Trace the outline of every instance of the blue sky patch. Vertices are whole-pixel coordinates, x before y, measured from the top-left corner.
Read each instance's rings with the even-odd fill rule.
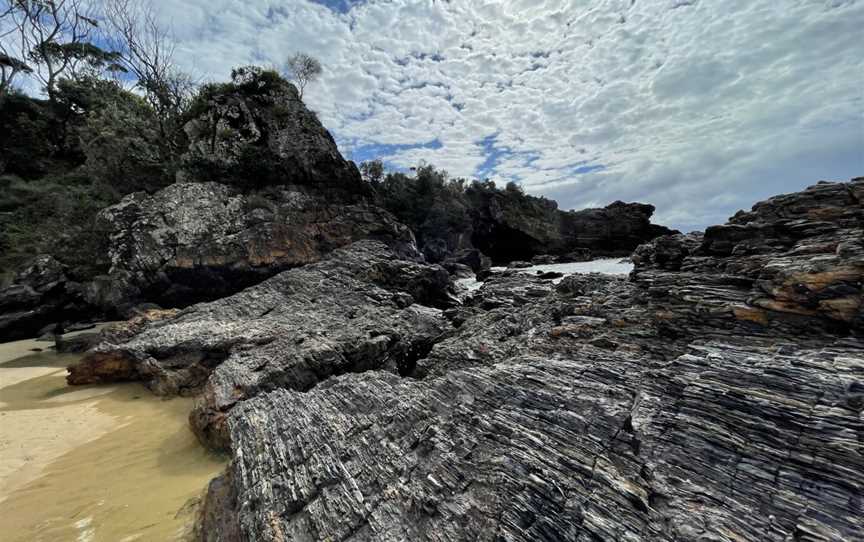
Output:
[[[365,2],[365,0],[310,0],[311,2],[322,5],[338,13],[346,13],[352,9],[352,8]]]
[[[349,159],[358,164],[365,161],[376,159],[382,159],[388,168],[394,170],[403,171],[407,168],[398,167],[391,163],[387,162],[386,158],[395,154],[409,150],[416,149],[432,149],[434,150],[442,148],[442,143],[436,139],[430,142],[422,144],[369,144],[356,147],[350,151]]]

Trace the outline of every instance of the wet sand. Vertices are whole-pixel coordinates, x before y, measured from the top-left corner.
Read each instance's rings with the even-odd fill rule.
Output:
[[[54,541],[183,540],[193,520],[192,506],[211,478],[224,468],[224,459],[203,451],[188,428],[187,416],[194,400],[186,398],[162,400],[137,383],[107,386],[67,387],[65,383],[65,367],[81,356],[57,354],[52,351],[31,352],[29,348],[49,348],[51,343],[30,341],[0,344],[0,530],[4,541]]]

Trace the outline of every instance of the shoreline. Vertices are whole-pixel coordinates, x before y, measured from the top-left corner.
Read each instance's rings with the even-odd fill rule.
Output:
[[[105,434],[123,423],[98,409],[96,405],[99,396],[112,392],[116,387],[55,392],[65,383],[66,365],[81,357],[73,354],[57,354],[51,347],[53,343],[29,339],[0,344],[0,504],[17,490],[38,479],[51,463],[65,454]],[[47,345],[41,352],[32,351]]]
[[[139,383],[69,387],[65,382],[66,365],[80,359],[82,354],[59,354],[48,348],[38,353],[29,349],[51,344],[27,339],[0,345],[0,532],[7,533],[9,542],[23,542],[33,540],[87,540],[92,542],[141,539],[152,540],[184,540],[192,528],[193,513],[209,481],[224,470],[225,459],[203,449],[189,429],[188,418],[194,398],[165,399],[154,395]]]

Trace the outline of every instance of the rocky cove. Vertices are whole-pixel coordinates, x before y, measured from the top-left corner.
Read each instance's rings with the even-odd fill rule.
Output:
[[[100,241],[110,265],[99,273],[84,274],[57,254],[42,254],[23,265],[0,295],[0,335],[5,341],[47,334],[68,357],[33,360],[16,353],[0,372],[47,363],[52,372],[0,389],[3,414],[37,411],[29,422],[41,427],[42,403],[56,397],[92,431],[0,503],[1,524],[21,539],[72,539],[89,529],[94,540],[162,540],[181,537],[210,542],[309,540],[592,540],[831,541],[862,540],[864,481],[864,179],[817,183],[804,190],[772,197],[703,232],[683,234],[651,223],[652,205],[618,202],[596,210],[560,211],[552,201],[477,183],[457,193],[464,216],[439,228],[436,215],[401,213],[388,189],[366,183],[289,83],[264,79],[212,88],[185,127],[189,140],[176,181],[158,190],[133,192],[97,213]],[[64,340],[61,332],[98,317],[123,320],[94,333]],[[98,480],[80,491],[108,495],[85,504],[80,492],[62,501],[63,486],[91,477]],[[445,192],[449,184],[426,169],[416,179]],[[97,506],[123,507],[113,521],[90,511]],[[140,467],[127,462],[141,438]],[[67,388],[56,387],[68,361]],[[54,532],[54,510],[65,518]]]

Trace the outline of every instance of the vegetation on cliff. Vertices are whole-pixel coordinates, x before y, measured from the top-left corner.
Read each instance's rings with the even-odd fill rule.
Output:
[[[110,233],[96,216],[135,191],[154,194],[175,182],[218,182],[244,194],[250,211],[285,206],[284,192],[312,195],[319,206],[365,203],[381,205],[412,229],[429,262],[440,262],[459,250],[477,248],[499,261],[526,259],[538,254],[624,254],[665,231],[649,224],[653,207],[623,204],[582,214],[560,211],[554,201],[525,194],[515,182],[498,189],[493,181],[453,178],[431,165],[421,164],[413,172],[385,172],[380,160],[362,164],[360,169],[342,157],[332,136],[302,101],[302,89],[322,71],[318,61],[298,52],[287,60],[287,76],[255,65],[233,68],[230,81],[197,85],[173,64],[170,35],[159,27],[151,10],[135,0],[111,1],[98,17],[101,35],[97,41],[85,4],[74,0],[47,4],[16,4],[0,15],[12,19],[22,34],[55,23],[65,29],[48,39],[56,55],[45,58],[40,44],[31,44],[23,51],[28,70],[2,62],[4,85],[0,93],[0,157],[0,275],[7,278],[39,254],[52,254],[76,280],[87,281],[108,271],[107,245]],[[46,99],[34,98],[14,89],[24,75],[43,86]],[[75,17],[80,16],[83,31],[75,32]]]

